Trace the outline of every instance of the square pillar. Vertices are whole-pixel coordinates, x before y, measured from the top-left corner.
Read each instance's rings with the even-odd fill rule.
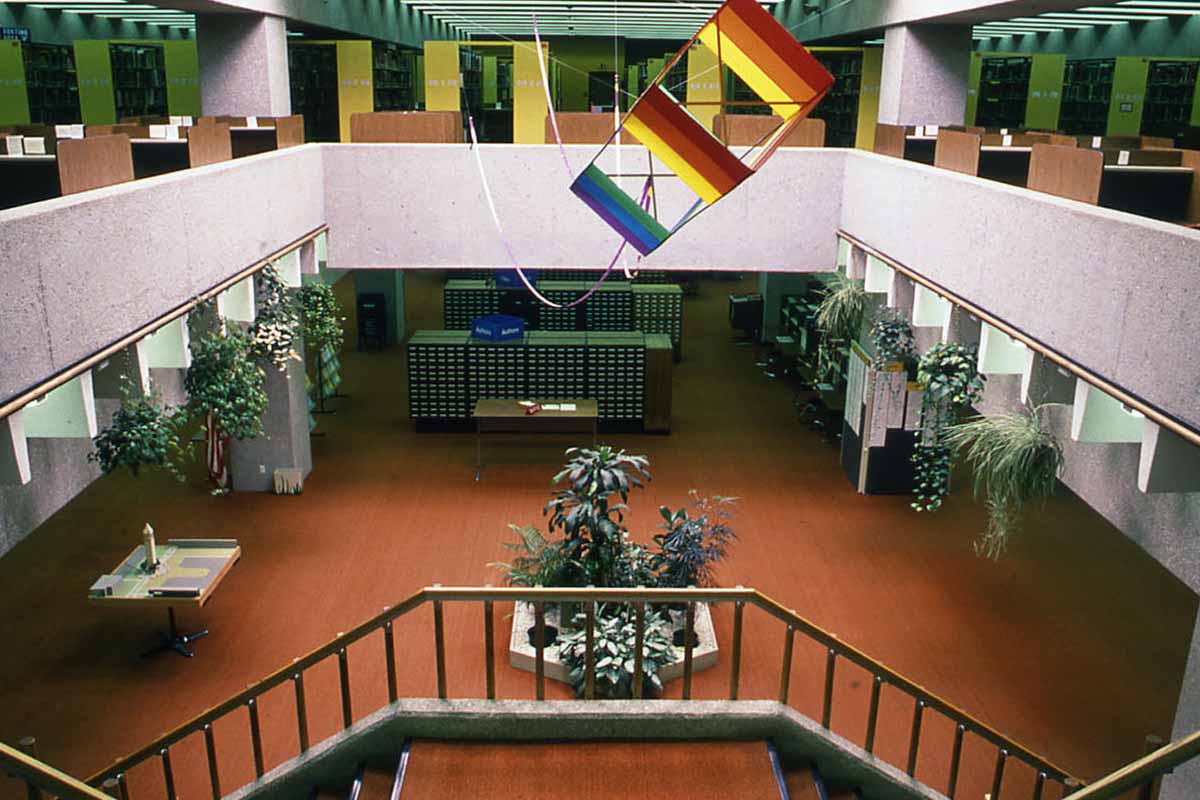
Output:
[[[286,22],[283,18],[253,14],[218,14],[196,13],[196,36],[200,75],[202,110],[204,115],[267,116],[286,116],[291,114],[291,107],[286,30]]]
[[[308,423],[308,411],[305,387],[305,369],[303,360],[291,360],[283,372],[269,364],[263,366],[266,373],[265,389],[268,396],[268,406],[263,416],[263,433],[255,439],[229,442],[228,463],[233,490],[268,492],[274,489],[274,470],[278,468],[297,468],[305,478],[312,470],[311,444]],[[303,352],[302,346],[298,341],[297,350]]]
[[[896,125],[961,125],[965,118],[967,84],[972,43],[971,26],[914,24],[888,28],[885,33],[878,122]]]

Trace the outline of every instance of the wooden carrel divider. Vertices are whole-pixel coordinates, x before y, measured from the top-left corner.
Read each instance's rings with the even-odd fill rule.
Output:
[[[1094,205],[1098,203],[1104,162],[1103,154],[1098,151],[1082,148],[1039,143],[1033,145],[1030,162],[1027,188]]]
[[[980,148],[982,137],[978,134],[945,129],[940,129],[937,135],[934,160],[934,166],[977,177],[979,173]]]
[[[751,146],[762,143],[784,121],[781,117],[773,115],[717,114],[713,120],[713,133],[728,146]],[[825,147],[826,125],[824,119],[806,118],[797,125],[784,139],[780,146],[789,147]]]
[[[351,142],[358,143],[461,143],[463,139],[461,111],[391,111],[387,112],[364,112],[351,114]]]
[[[304,144],[304,121],[302,115],[292,115],[270,119],[276,130],[276,141],[277,149],[283,149],[287,147],[298,146]],[[264,118],[258,122],[263,127],[270,127],[263,124],[268,118]]]
[[[232,159],[232,147],[229,123],[214,123],[192,126],[187,139],[189,164],[192,168],[230,160]]]
[[[615,126],[614,115],[610,113],[580,112],[557,112],[555,118],[563,144],[604,144],[612,138]],[[548,114],[544,124],[544,142],[548,144],[555,143],[554,131]],[[639,144],[636,138],[622,128],[621,137],[621,144]]]
[[[66,195],[134,180],[134,173],[130,137],[124,133],[106,136],[94,136],[83,139],[67,139],[59,142],[57,162],[62,194]]]
[[[130,123],[123,123],[114,125],[91,125],[85,126],[85,138],[96,137],[103,137],[121,134],[127,135],[130,139],[141,138],[150,138],[149,125]]]
[[[905,142],[908,131],[906,126],[877,123],[873,152],[899,158],[904,158]]]

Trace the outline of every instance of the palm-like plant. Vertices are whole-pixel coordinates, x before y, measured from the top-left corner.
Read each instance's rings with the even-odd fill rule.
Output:
[[[830,382],[837,371],[838,365],[847,355],[848,342],[856,336],[866,307],[867,295],[861,283],[837,274],[826,287],[816,313],[816,323],[821,334],[817,354],[817,382]]]
[[[1023,508],[1029,503],[1053,495],[1064,460],[1060,445],[1052,433],[1043,426],[1040,416],[1040,407],[1029,407],[1022,411],[974,419],[948,428],[945,434],[946,445],[957,451],[963,451],[974,470],[976,495],[985,494],[989,518],[988,527],[975,544],[977,553],[996,560],[1006,548],[1009,537],[1017,529]]]
[[[505,543],[505,547],[518,553],[511,563],[501,562],[490,562],[488,566],[505,570],[508,584],[515,586],[556,586],[567,569],[578,566],[571,561],[566,554],[563,541],[549,542],[536,527],[510,524],[509,528],[518,535],[519,541],[515,543]]]
[[[605,445],[596,449],[574,448],[567,449],[568,463],[553,479],[553,485],[562,487],[554,491],[542,513],[549,515],[548,531],[562,530],[566,557],[579,567],[573,578],[581,585],[612,586],[619,557],[627,532],[624,526],[624,513],[630,490],[641,487],[651,479],[646,457],[632,455]],[[619,498],[619,502],[609,502],[613,498]]]

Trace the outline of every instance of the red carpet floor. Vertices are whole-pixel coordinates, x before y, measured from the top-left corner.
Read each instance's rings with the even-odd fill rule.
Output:
[[[0,740],[36,735],[44,758],[71,773],[89,774],[426,584],[498,584],[502,577],[486,563],[506,558],[507,523],[537,523],[562,451],[552,443],[495,447],[482,483],[473,482],[474,437],[464,433],[415,433],[407,417],[405,361],[400,347],[382,352],[344,355],[345,391],[336,415],[322,416],[313,446],[315,468],[301,496],[208,495],[199,479],[181,485],[161,476],[112,475],[95,483],[0,561]],[[660,503],[679,507],[690,489],[739,497],[737,546],[719,573],[721,584],[753,586],[1072,771],[1092,779],[1140,755],[1146,734],[1169,734],[1197,606],[1196,597],[1130,541],[1067,492],[1034,513],[999,563],[975,557],[970,542],[984,524],[983,509],[962,489],[934,516],[912,513],[905,497],[859,497],[840,471],[835,450],[796,422],[791,388],[763,377],[749,349],[735,347],[726,318],[725,295],[755,285],[706,281],[701,298],[686,302],[684,361],[676,366],[674,430],[669,436],[619,435],[606,439],[651,458],[655,482],[631,498],[630,529],[643,541],[653,535]],[[245,556],[202,613],[184,612],[183,624],[210,628],[194,659],[138,657],[166,621],[160,613],[88,606],[85,590],[134,547],[147,520],[165,537],[227,536],[240,538]],[[450,696],[479,698],[484,692],[482,632],[478,607],[450,606],[446,615]],[[759,612],[746,613],[741,697],[775,698],[784,631]],[[430,611],[422,609],[396,625],[402,695],[435,695]],[[355,716],[366,714],[386,701],[381,639],[373,638],[349,649]],[[836,673],[833,730],[862,742],[870,676],[842,664]],[[819,716],[824,663],[821,649],[797,638],[790,701],[803,713]],[[261,704],[269,765],[296,753],[291,689],[273,692]],[[244,713],[216,726],[225,788],[237,787],[252,775]],[[905,763],[912,703],[885,688],[877,751],[894,763]],[[340,727],[335,663],[307,676],[313,741]],[[943,790],[952,728],[944,719],[926,715],[917,775]],[[440,293],[435,275],[407,276],[409,328],[440,327]],[[994,752],[969,738],[958,796],[979,798],[990,786]],[[207,793],[199,738],[173,753],[188,797]],[[532,698],[533,676],[501,665],[497,678],[500,698]],[[728,691],[728,660],[697,677],[694,696],[716,698]],[[1031,776],[1010,762],[1005,787],[1027,785]],[[729,641],[731,611],[715,610],[718,634]],[[158,786],[159,768],[151,763],[134,780]],[[550,697],[568,697],[566,687],[553,685]]]

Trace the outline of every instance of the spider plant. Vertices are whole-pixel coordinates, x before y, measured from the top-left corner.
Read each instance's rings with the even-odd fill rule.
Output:
[[[847,353],[848,343],[857,333],[866,307],[867,295],[861,283],[837,274],[826,287],[816,313],[816,323],[821,334],[818,346],[817,373],[818,382],[832,382]]]
[[[962,451],[974,469],[976,497],[985,493],[989,519],[987,528],[974,545],[977,553],[996,560],[1005,551],[1010,535],[1018,528],[1021,515],[1027,504],[1050,497],[1055,491],[1057,477],[1064,463],[1062,451],[1057,439],[1042,423],[1039,406],[995,416],[980,417],[946,428],[945,443],[955,451]]]

